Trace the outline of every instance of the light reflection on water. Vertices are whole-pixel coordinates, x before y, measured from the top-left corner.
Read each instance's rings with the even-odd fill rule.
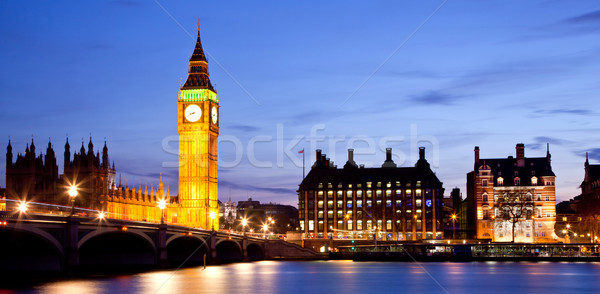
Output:
[[[419,263],[323,261],[301,262],[261,261],[263,262],[244,263],[183,269],[176,271],[161,271],[98,279],[59,281],[36,286],[28,292],[57,293],[266,293],[297,293],[310,294],[326,292],[341,293],[407,292],[416,293],[545,293],[600,293],[600,263],[504,263],[500,262],[462,263]]]

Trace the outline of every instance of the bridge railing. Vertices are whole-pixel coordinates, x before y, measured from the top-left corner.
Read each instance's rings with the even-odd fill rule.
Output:
[[[28,215],[30,214],[56,216],[68,216],[72,215],[82,217],[93,217],[101,219],[113,219],[139,221],[154,223],[160,223],[161,219],[150,219],[146,218],[142,219],[138,217],[134,218],[126,214],[122,214],[86,208],[39,202],[29,201],[23,201],[11,199],[0,199],[0,211],[2,211],[4,215],[9,216]]]

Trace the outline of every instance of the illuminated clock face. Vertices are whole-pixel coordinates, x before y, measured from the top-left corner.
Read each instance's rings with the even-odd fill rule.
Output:
[[[211,112],[212,120],[213,124],[216,124],[218,120],[218,115],[217,110],[215,106],[213,106]]]
[[[190,122],[194,122],[198,121],[201,117],[202,112],[200,107],[197,105],[193,104],[186,106],[184,113],[186,120]]]

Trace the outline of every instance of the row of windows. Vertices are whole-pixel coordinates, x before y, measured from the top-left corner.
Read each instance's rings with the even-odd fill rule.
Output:
[[[327,223],[329,229],[346,230],[386,230],[390,231],[393,230],[392,221],[390,220],[385,221],[385,227],[382,225],[384,224],[382,220],[378,220],[374,221],[370,220],[364,222],[361,220],[355,221],[349,220],[347,221],[338,221],[335,223],[329,220]],[[415,222],[410,220],[405,221],[406,228],[410,229],[423,230],[423,223],[420,219]],[[315,231],[315,220],[308,220],[308,231]],[[325,222],[323,221],[316,222],[318,231],[323,231],[325,227]],[[427,220],[425,226],[427,230],[433,230],[433,223],[431,220]],[[403,221],[397,219],[395,222],[397,229],[401,229]],[[302,219],[299,223],[301,230],[305,230],[305,223]],[[440,224],[436,223],[436,229],[440,229]]]
[[[537,194],[535,201],[542,201],[542,199],[546,199],[544,200],[547,201],[551,201],[551,199],[549,195],[547,195],[543,198],[542,197],[542,194]],[[489,202],[488,194],[484,193],[482,196],[482,202],[484,203]],[[525,195],[525,201],[529,201],[532,199],[528,198],[532,196],[530,194],[526,194],[528,195]],[[497,195],[494,196],[495,201],[499,201],[501,196]]]
[[[498,176],[497,181],[497,186],[503,186],[504,184],[504,178]],[[531,180],[531,185],[536,186],[538,185],[538,178],[536,177],[532,177]],[[514,180],[514,185],[518,186],[519,185],[521,184],[521,180],[519,177],[515,177]],[[488,180],[486,179],[482,179],[481,181],[482,187],[488,187]],[[546,186],[553,186],[555,182],[547,181],[545,182]]]
[[[373,203],[378,207],[384,206],[389,208],[394,207],[398,208],[402,207],[402,200],[397,199],[395,201],[388,199],[383,202],[383,200],[374,200],[376,201],[368,200],[365,201],[361,200],[346,200],[348,201],[339,200],[335,202],[333,200],[329,200],[326,202],[320,199],[317,203],[317,208],[322,209],[326,207],[329,209],[335,209],[333,208],[342,209],[345,207],[348,209],[357,208],[362,208],[364,207],[369,208],[373,207]],[[423,207],[430,208],[432,207],[434,203],[432,199],[425,199],[425,202],[421,199],[415,199],[415,207],[419,208]],[[298,207],[302,210],[305,208],[305,201],[301,200]],[[411,208],[414,202],[410,201],[406,201],[405,204],[406,208]],[[308,201],[308,209],[313,209],[315,205],[313,201]]]
[[[338,188],[342,188],[345,186],[348,188],[354,188],[352,187],[361,188],[363,185],[363,183],[349,183],[345,184],[341,183],[337,183],[336,187]],[[397,181],[393,182],[390,181],[385,183],[385,187],[390,188],[394,184],[395,187],[401,187],[401,181]],[[365,184],[366,188],[372,188],[373,186],[378,187],[382,187],[382,182],[375,182],[377,183],[370,182],[366,182]],[[329,189],[333,188],[334,184],[330,183],[325,184]],[[421,181],[416,181],[415,186],[416,187],[421,187]],[[324,188],[324,183],[318,183],[318,188]],[[409,182],[404,185],[407,187],[412,187],[412,184],[413,183]]]
[[[402,196],[403,190],[399,189],[394,190],[390,189],[384,190],[379,189],[375,190],[347,190],[345,194],[347,198],[351,198],[355,195],[360,198],[365,194],[368,198],[372,198],[374,193],[377,198],[381,198],[385,192],[385,197],[398,196]],[[422,189],[404,189],[404,196],[407,197],[412,197],[413,195],[416,197],[422,197]],[[344,192],[340,190],[334,191],[328,190],[326,194],[328,199],[333,199],[336,194],[338,199],[344,197]],[[425,196],[431,199],[433,191],[432,189],[425,189]],[[316,192],[319,199],[323,199],[325,191],[321,190]],[[314,199],[314,191],[311,190],[307,192],[308,199]],[[436,195],[439,195],[439,190],[436,190]]]

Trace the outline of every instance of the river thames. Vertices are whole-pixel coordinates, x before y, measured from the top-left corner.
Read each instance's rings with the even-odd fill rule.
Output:
[[[600,293],[600,263],[550,263],[518,262],[423,263],[391,262],[313,261],[302,262],[282,261],[261,261],[216,266],[189,268],[178,270],[158,271],[112,277],[62,280],[19,289],[13,291],[28,293],[238,293],[384,293],[392,292],[415,293],[559,293]]]

